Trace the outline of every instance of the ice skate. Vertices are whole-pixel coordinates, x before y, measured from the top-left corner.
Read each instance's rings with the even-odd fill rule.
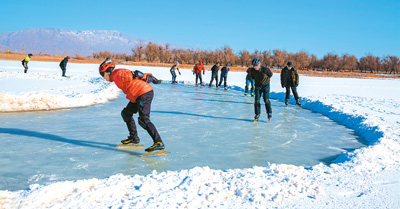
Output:
[[[156,150],[164,150],[165,147],[163,143],[161,142],[157,142],[155,143],[150,147],[144,150],[147,152],[152,152]]]
[[[136,137],[128,136],[128,139],[122,140],[120,145],[116,145],[116,147],[121,148],[131,148],[136,147],[141,148],[145,146],[140,144],[140,140],[139,137]]]

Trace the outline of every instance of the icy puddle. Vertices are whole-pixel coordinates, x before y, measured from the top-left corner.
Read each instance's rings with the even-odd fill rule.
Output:
[[[0,113],[0,190],[11,190],[26,189],[31,184],[45,184],[50,182],[94,178],[104,178],[117,173],[146,175],[153,170],[159,171],[189,169],[198,166],[208,166],[213,169],[248,168],[254,166],[265,166],[268,162],[299,165],[308,167],[320,163],[330,163],[342,152],[356,149],[364,145],[363,140],[352,131],[319,114],[291,105],[287,106],[272,99],[273,118],[271,122],[267,122],[264,105],[260,122],[253,123],[254,112],[253,97],[244,97],[242,92],[231,90],[226,91],[219,89],[179,84],[153,85],[155,92],[152,108],[151,118],[171,154],[147,158],[138,157],[144,153],[144,149],[115,149],[116,145],[129,134],[119,112],[129,103],[124,97],[106,104],[77,109],[41,112],[11,113]],[[152,145],[152,141],[145,130],[138,126],[141,143],[148,147]]]

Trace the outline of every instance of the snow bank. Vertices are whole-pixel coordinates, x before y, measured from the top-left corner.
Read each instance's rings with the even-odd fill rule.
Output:
[[[0,190],[0,207],[5,208],[94,208],[100,207],[123,208],[258,208],[280,207],[285,208],[337,208],[341,207],[362,208],[400,208],[400,188],[400,166],[400,95],[393,92],[400,92],[400,80],[329,78],[317,78],[301,76],[299,91],[303,108],[322,114],[339,123],[354,130],[369,141],[369,145],[354,151],[344,153],[330,165],[319,164],[309,168],[290,165],[279,165],[266,163],[266,167],[256,167],[245,169],[213,170],[206,167],[170,172],[153,172],[145,176],[127,176],[119,174],[105,179],[92,179],[60,182],[46,185],[31,185],[29,189],[13,192]],[[228,78],[229,90],[244,90],[244,73],[229,72]],[[271,99],[275,102],[284,100],[284,94],[279,82],[279,75],[275,74],[271,81]],[[156,68],[123,66],[132,69],[137,69],[155,74],[159,79],[170,80],[169,68]],[[94,97],[101,92],[115,96],[111,87],[102,83],[86,93]],[[192,84],[194,79],[190,70],[181,69],[182,75],[177,77],[179,81]],[[72,100],[76,97],[83,97],[84,93],[76,94],[69,92],[58,96],[68,97],[60,101]],[[85,80],[78,80],[86,87],[94,83],[93,77],[88,76]],[[28,105],[34,105],[42,100],[27,100]],[[41,91],[33,94],[46,94],[47,98],[54,97],[47,92]],[[0,101],[14,101],[9,94]],[[204,77],[207,82],[210,76],[208,71]],[[21,100],[25,99],[26,95],[17,95]],[[19,74],[11,74],[10,77],[18,78]],[[42,75],[34,77],[40,81]],[[4,71],[0,79],[4,80]],[[85,99],[93,102],[97,99]]]
[[[31,72],[27,74],[19,72],[0,72],[0,80],[2,84],[0,95],[0,112],[32,111],[70,108],[81,107],[103,103],[118,97],[120,90],[114,85],[98,76],[90,75],[74,75],[67,78],[61,77],[60,74],[54,74]]]

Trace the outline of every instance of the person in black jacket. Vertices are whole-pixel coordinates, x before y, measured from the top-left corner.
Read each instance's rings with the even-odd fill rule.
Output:
[[[271,104],[269,99],[270,85],[270,78],[271,78],[273,74],[270,69],[264,66],[261,66],[261,60],[258,58],[254,58],[252,61],[253,68],[250,68],[251,78],[254,79],[255,83],[255,101],[254,105],[255,109],[255,121],[258,121],[259,118],[261,113],[261,106],[260,101],[262,95],[263,98],[265,103],[266,111],[268,116],[268,120],[270,121],[272,117],[272,111]]]
[[[62,77],[66,77],[65,72],[66,74],[66,67],[68,62],[70,58],[68,55],[67,57],[66,57],[61,61],[59,65],[62,71]]]
[[[212,85],[213,80],[215,79],[216,83],[216,88],[218,88],[218,73],[220,66],[219,62],[217,62],[211,69],[212,74],[211,76],[211,80],[209,84],[209,87],[213,86]]]
[[[286,67],[281,71],[281,84],[282,88],[286,88],[285,104],[288,105],[289,100],[290,96],[290,88],[292,91],[297,105],[301,106],[301,104],[299,101],[299,97],[297,91],[297,87],[299,84],[299,76],[297,70],[292,66],[292,62],[288,62]]]

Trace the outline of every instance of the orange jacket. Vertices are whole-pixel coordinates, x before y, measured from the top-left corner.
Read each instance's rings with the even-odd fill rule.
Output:
[[[201,74],[202,69],[204,74],[205,70],[205,69],[203,64],[197,64],[193,67],[195,68],[193,69],[195,73],[197,73]]]
[[[145,81],[141,79],[137,78],[133,78],[132,73],[133,72],[129,70],[120,68],[122,69],[114,69],[111,74],[110,81],[110,82],[114,82],[117,86],[119,88],[128,96],[125,97],[133,103],[136,103],[136,99],[140,96],[148,92],[153,90],[153,88]]]

